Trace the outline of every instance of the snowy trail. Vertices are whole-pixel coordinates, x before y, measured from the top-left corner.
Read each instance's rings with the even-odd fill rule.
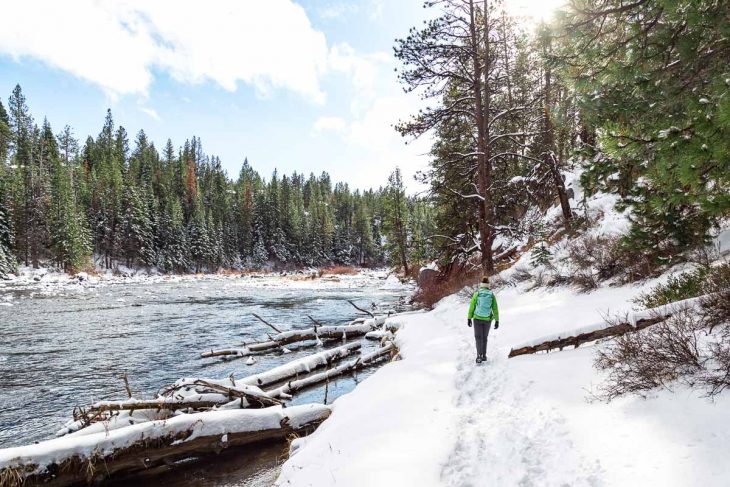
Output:
[[[590,391],[603,379],[593,367],[594,347],[506,359],[511,345],[598,321],[608,312],[621,314],[632,309],[631,299],[643,288],[626,286],[579,293],[567,288],[530,291],[520,288],[506,288],[497,293],[502,319],[500,330],[490,332],[487,363],[476,366],[473,333],[465,324],[466,298],[451,295],[429,313],[397,318],[402,326],[396,337],[404,360],[386,365],[349,394],[335,401],[333,414],[314,435],[298,441],[298,448],[284,465],[277,486],[357,486],[402,485],[465,487],[531,487],[659,485],[685,487],[700,485],[727,487],[730,473],[730,394],[723,394],[712,403],[696,391],[678,387],[673,391],[657,391],[647,399],[632,396],[605,403],[590,400]]]
[[[457,412],[457,427],[456,442],[442,473],[443,483],[448,486],[461,487],[484,485],[503,485],[538,486],[565,485],[566,480],[573,486],[600,486],[601,469],[595,462],[591,463],[577,452],[569,430],[565,427],[566,419],[557,409],[538,404],[530,399],[530,389],[533,381],[510,381],[506,358],[498,353],[486,363],[478,366],[474,363],[475,352],[472,330],[464,325],[464,330],[454,329],[461,337],[456,379],[455,408]],[[490,351],[498,348],[499,331],[492,330]]]

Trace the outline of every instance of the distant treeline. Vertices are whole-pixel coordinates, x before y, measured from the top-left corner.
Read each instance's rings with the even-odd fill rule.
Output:
[[[122,264],[132,267],[154,267],[166,272],[213,271],[222,268],[287,268],[338,264],[372,266],[426,258],[430,252],[427,239],[430,207],[424,200],[406,195],[399,170],[394,171],[386,187],[368,191],[351,190],[346,183],[333,183],[327,173],[281,175],[275,172],[265,180],[245,160],[236,180],[229,179],[218,157],[204,154],[200,138],[192,137],[177,149],[169,138],[161,153],[141,129],[131,143],[124,127],[115,125],[109,110],[99,135],[80,144],[69,125],[56,134],[47,119],[39,126],[33,121],[20,86],[16,86],[9,98],[7,111],[0,102],[0,275],[12,272],[18,263],[32,266],[53,265],[70,272],[94,265],[109,268]]]

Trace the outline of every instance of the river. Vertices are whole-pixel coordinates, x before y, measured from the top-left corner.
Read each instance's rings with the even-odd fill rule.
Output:
[[[259,356],[255,365],[247,366],[245,360],[200,359],[199,352],[213,348],[227,347],[263,338],[270,329],[256,320],[250,313],[256,313],[284,330],[311,327],[308,314],[324,324],[343,324],[358,314],[346,300],[351,299],[365,306],[375,303],[384,308],[393,308],[409,291],[380,274],[372,273],[323,280],[297,281],[283,277],[242,277],[216,276],[107,282],[93,279],[77,284],[54,282],[44,285],[43,281],[20,285],[4,282],[0,288],[0,363],[0,447],[10,447],[50,438],[70,418],[73,406],[83,406],[100,399],[124,399],[126,395],[121,376],[126,373],[135,397],[151,398],[159,388],[180,378],[193,376],[219,378],[233,374],[239,377],[259,372],[310,353],[313,349],[300,349],[291,353]],[[183,468],[171,475],[165,485],[269,485],[282,451],[281,444],[225,454],[212,466]],[[326,392],[328,402],[349,391],[373,370],[366,370],[357,375],[330,382]],[[293,404],[325,400],[325,389],[315,388],[294,396]],[[376,346],[365,343],[365,349]]]

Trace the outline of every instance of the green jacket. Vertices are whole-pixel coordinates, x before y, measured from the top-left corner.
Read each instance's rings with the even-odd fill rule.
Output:
[[[486,321],[491,320],[499,321],[499,316],[498,307],[497,303],[496,298],[491,290],[487,286],[481,285],[480,286],[479,290],[473,294],[470,305],[468,315],[468,319],[475,319],[482,320]],[[477,303],[480,292],[484,294],[485,291],[492,295],[491,308],[491,316],[480,316],[475,314]]]

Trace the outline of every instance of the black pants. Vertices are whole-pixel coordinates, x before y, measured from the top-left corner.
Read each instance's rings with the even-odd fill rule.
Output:
[[[490,320],[483,320],[473,319],[473,325],[475,337],[477,354],[478,356],[482,357],[486,356],[488,335],[490,330],[492,321]]]

